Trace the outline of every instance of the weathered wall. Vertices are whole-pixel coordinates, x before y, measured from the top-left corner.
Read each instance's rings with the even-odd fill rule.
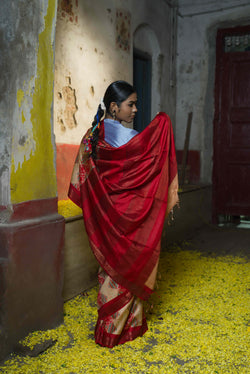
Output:
[[[31,331],[54,327],[63,321],[63,301],[62,297],[63,275],[63,258],[64,218],[57,213],[57,196],[55,157],[55,145],[53,131],[53,118],[52,114],[53,102],[54,50],[55,25],[57,4],[57,0],[40,0],[35,2],[28,0],[18,0],[14,2],[3,0],[1,4],[0,23],[0,67],[1,71],[0,130],[0,295],[0,360],[13,350],[18,341]]]
[[[151,54],[153,59],[152,96],[152,117],[160,110],[166,111],[171,117],[174,123],[175,107],[175,65],[174,60],[175,50],[173,12],[164,0],[157,0],[157,6],[150,0],[143,0],[136,2],[129,0],[110,0],[102,1],[98,0],[70,1],[59,0],[56,34],[54,107],[54,119],[57,148],[57,170],[59,199],[67,199],[67,192],[72,164],[81,138],[91,124],[99,103],[108,85],[115,80],[122,79],[133,83],[133,46]],[[140,34],[139,30],[144,30]]]
[[[19,1],[12,8],[7,0],[1,4],[0,24],[2,32],[0,32],[1,54],[1,73],[0,128],[0,156],[1,160],[0,185],[0,205],[4,205],[41,198],[46,198],[56,196],[56,176],[54,158],[55,152],[53,138],[52,120],[53,92],[53,46],[55,23],[55,1],[41,1],[37,2]]]
[[[177,93],[176,116],[176,145],[178,150],[183,149],[184,143],[188,112],[193,110],[193,119],[189,149],[199,153],[201,165],[200,176],[202,182],[211,182],[212,170],[213,142],[214,81],[215,73],[215,52],[216,32],[218,28],[247,24],[250,22],[250,3],[244,0],[225,0],[218,3],[214,2],[203,4],[199,1],[187,2],[184,0],[179,0],[179,6],[177,53]]]
[[[117,79],[123,79],[131,82],[132,75],[131,58],[131,51],[125,51],[116,47],[116,10],[126,2],[118,1],[115,5],[113,0],[102,1],[96,0],[86,0],[77,2],[72,0],[69,7],[65,6],[66,1],[59,1],[56,34],[55,79],[55,100],[54,111],[56,143],[74,144],[78,145],[84,133],[90,126],[101,98],[108,84]]]

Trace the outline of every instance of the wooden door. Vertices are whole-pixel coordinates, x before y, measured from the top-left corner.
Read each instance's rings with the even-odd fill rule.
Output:
[[[217,42],[215,96],[214,138],[213,197],[213,219],[215,223],[220,215],[237,216],[244,215],[250,216],[250,26],[238,28],[219,30],[217,34]]]
[[[133,71],[133,84],[136,89],[138,102],[137,103],[138,112],[137,113],[134,122],[134,129],[140,132],[150,123],[151,119],[151,83],[152,69],[151,56],[137,50],[134,50]]]

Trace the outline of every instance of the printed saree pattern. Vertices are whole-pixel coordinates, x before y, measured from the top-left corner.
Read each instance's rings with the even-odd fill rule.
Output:
[[[148,330],[147,325],[143,310],[143,304],[142,300],[134,296],[125,288],[118,284],[101,269],[98,275],[98,279],[100,287],[97,300],[98,308],[98,319],[95,330],[95,342],[103,346],[110,347],[130,341],[139,336],[141,336]]]

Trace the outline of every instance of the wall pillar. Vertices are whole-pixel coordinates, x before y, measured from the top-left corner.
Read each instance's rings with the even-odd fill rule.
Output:
[[[1,5],[0,24],[0,68],[3,73],[0,107],[0,284],[0,360],[13,350],[18,341],[33,330],[52,328],[63,322],[63,301],[62,297],[63,273],[64,218],[57,213],[57,192],[55,160],[56,151],[53,130],[53,116],[54,41],[57,0],[39,0],[35,2],[17,0],[15,8],[11,7],[8,0],[4,0]]]

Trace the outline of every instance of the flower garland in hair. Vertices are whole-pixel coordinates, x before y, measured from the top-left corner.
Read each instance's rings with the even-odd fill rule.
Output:
[[[98,109],[96,115],[96,120],[97,122],[95,126],[92,129],[86,138],[83,139],[84,147],[84,151],[91,154],[92,152],[92,145],[91,141],[93,140],[93,134],[96,129],[100,127],[100,121],[98,113]],[[100,104],[101,108],[104,112],[106,111],[106,107],[104,103],[103,99],[101,99]]]
[[[100,102],[101,108],[104,112],[106,111],[106,107],[102,98]]]
[[[92,152],[92,145],[91,141],[93,140],[93,134],[95,130],[95,129],[100,127],[100,122],[98,114],[98,111],[96,115],[97,124],[93,127],[91,131],[86,138],[83,139],[84,147],[84,151],[91,154]]]

